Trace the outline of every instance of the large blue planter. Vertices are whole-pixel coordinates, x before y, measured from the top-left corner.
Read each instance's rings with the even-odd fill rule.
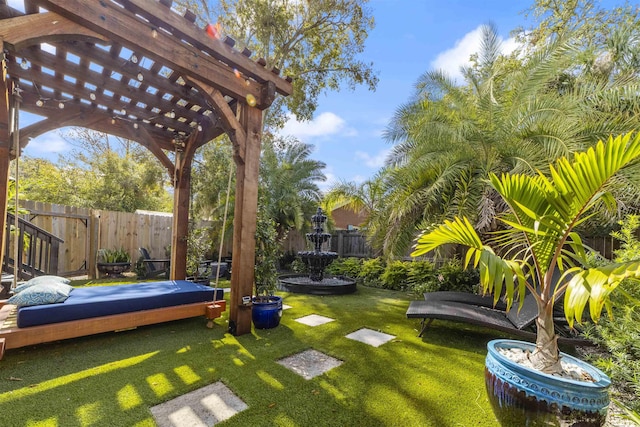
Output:
[[[268,329],[277,327],[279,325],[282,314],[282,298],[278,296],[270,296],[268,302],[263,302],[255,298],[252,300],[252,318],[255,328],[260,329]]]
[[[533,352],[536,344],[512,340],[493,340],[488,343],[488,352],[485,364],[485,380],[489,399],[498,420],[503,426],[573,426],[577,427],[602,426],[605,422],[609,400],[608,388],[611,382],[606,374],[589,364],[565,353],[560,353],[563,360],[576,365],[586,370],[596,382],[576,381],[547,374],[526,367],[512,361],[498,352],[496,348],[520,348]]]

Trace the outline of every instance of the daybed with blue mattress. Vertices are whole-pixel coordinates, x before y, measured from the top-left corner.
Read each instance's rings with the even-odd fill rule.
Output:
[[[105,332],[115,331],[174,320],[200,316],[206,316],[209,320],[208,327],[212,326],[211,320],[220,316],[226,308],[222,289],[218,289],[214,300],[214,288],[183,280],[171,281],[149,282],[129,285],[74,288],[63,302],[17,307],[0,301],[0,359],[3,355],[4,347],[8,349]]]

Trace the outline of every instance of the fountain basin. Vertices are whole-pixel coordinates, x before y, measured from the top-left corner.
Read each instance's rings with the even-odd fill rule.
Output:
[[[300,293],[316,295],[339,295],[352,293],[356,291],[356,280],[344,276],[330,277],[326,277],[319,281],[310,280],[309,275],[303,274],[287,274],[279,277],[279,281],[282,289],[294,293]]]

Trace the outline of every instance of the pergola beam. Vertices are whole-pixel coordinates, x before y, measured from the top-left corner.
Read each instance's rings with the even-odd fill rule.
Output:
[[[200,29],[188,24],[176,14],[168,10],[164,13],[150,15],[149,12],[159,5],[155,0],[122,0],[122,3],[136,13],[149,18],[155,24],[170,31],[176,37],[181,38],[199,49],[208,51],[213,57],[226,63],[231,67],[248,76],[260,83],[273,82],[278,93],[286,96],[292,92],[291,82],[281,78],[273,79],[279,74],[274,70],[268,70],[259,64],[247,58],[246,54],[239,55],[233,48],[235,42],[231,41],[229,43],[218,40],[214,42]],[[167,7],[161,2],[162,6]]]
[[[0,37],[14,50],[20,50],[24,48],[26,43],[31,44],[43,42],[60,42],[66,40],[73,40],[77,41],[79,36],[83,36],[88,40],[96,42],[104,42],[108,40],[99,34],[78,25],[53,12],[18,16],[13,18],[0,27]]]
[[[164,62],[167,66],[188,76],[196,77],[234,98],[243,99],[249,94],[261,101],[262,84],[250,79],[238,79],[229,67],[220,63],[218,59],[208,56],[200,49],[162,31],[158,30],[153,34],[153,25],[142,25],[140,20],[133,14],[108,1],[90,2],[75,0],[42,0],[41,2],[45,8],[50,9],[69,19],[77,22],[119,43],[129,43],[133,40],[143,41],[152,38],[155,33],[154,43],[139,43],[137,47],[146,55],[155,60]],[[203,44],[206,36],[202,30],[199,37],[195,35],[196,27],[188,29],[192,40],[197,40]],[[208,50],[217,43],[222,44],[220,40],[209,40]],[[153,1],[153,7],[158,7],[159,3]],[[167,14],[175,15],[172,11],[167,11]]]

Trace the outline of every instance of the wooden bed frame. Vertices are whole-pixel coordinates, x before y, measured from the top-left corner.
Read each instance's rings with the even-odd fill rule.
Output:
[[[213,319],[219,318],[226,309],[226,300],[221,300],[195,303],[155,309],[77,320],[23,328],[19,328],[15,325],[4,325],[5,321],[16,311],[16,306],[7,304],[5,299],[0,304],[0,359],[2,359],[5,349],[11,349],[15,348],[102,333],[135,328],[141,326],[194,317],[204,316],[208,319],[207,327],[213,327]]]

